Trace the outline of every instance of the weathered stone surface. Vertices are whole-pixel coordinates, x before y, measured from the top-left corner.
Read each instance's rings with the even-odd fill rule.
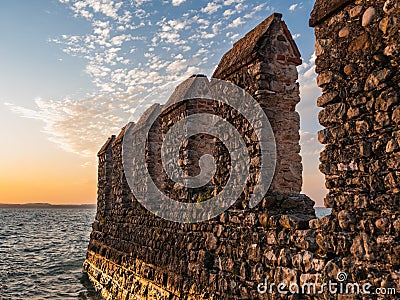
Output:
[[[349,229],[350,225],[356,224],[355,223],[355,219],[353,215],[348,211],[343,210],[338,213],[338,219],[339,225],[341,228],[346,230]]]
[[[350,18],[354,18],[359,16],[361,13],[363,9],[363,6],[359,5],[354,7],[349,10],[349,14]]]
[[[347,27],[343,27],[339,32],[338,36],[341,38],[343,38],[348,37],[348,36],[350,33],[350,29]]]
[[[317,249],[316,236],[316,232],[313,230],[310,229],[306,230],[297,230],[292,237],[292,241],[295,245],[301,249],[312,251],[318,250]]]
[[[309,22],[310,26],[314,27],[315,26],[320,23],[324,21],[341,8],[347,5],[349,3],[353,1],[351,0],[335,0],[329,1],[317,0],[311,13],[311,17]]]
[[[391,70],[389,69],[384,69],[379,71],[378,71],[371,74],[369,76],[367,79],[366,83],[365,88],[366,91],[370,91],[378,88],[380,84],[387,80],[391,74]]]
[[[376,13],[376,11],[374,7],[369,7],[364,13],[362,19],[362,26],[365,27],[369,25],[374,20]]]
[[[379,218],[375,223],[375,225],[378,229],[379,230],[383,232],[387,232],[390,227],[390,220],[387,218]]]
[[[357,236],[354,240],[350,250],[353,255],[360,260],[371,260],[375,258],[374,249],[372,242],[369,237],[366,233],[362,233],[361,235]]]
[[[353,52],[360,50],[365,50],[371,47],[371,41],[368,33],[366,32],[363,33],[353,39],[348,47],[348,51]]]
[[[331,42],[331,40],[330,39],[327,39],[323,40],[319,40],[315,42],[315,49],[316,55],[323,55],[325,52],[325,48],[326,50]]]
[[[334,277],[336,272],[343,271],[352,276],[353,280],[362,278],[377,287],[383,285],[393,287],[398,284],[386,279],[391,277],[393,265],[398,268],[397,255],[393,253],[400,243],[398,229],[399,207],[398,203],[400,163],[395,162],[400,159],[400,148],[398,136],[399,116],[399,108],[398,94],[400,78],[399,69],[399,30],[398,17],[400,13],[398,1],[386,0],[371,1],[362,0],[346,3],[331,10],[325,10],[329,4],[317,1],[313,13],[322,17],[315,23],[316,45],[325,45],[317,55],[316,70],[322,77],[321,81],[324,95],[338,95],[337,98],[323,96],[318,99],[318,105],[325,109],[319,115],[320,123],[327,128],[319,131],[319,140],[326,146],[320,157],[321,162],[320,169],[325,175],[327,188],[329,192],[325,199],[325,205],[334,208],[328,222],[310,221],[310,227],[317,231],[316,241],[319,247],[318,253],[326,260],[325,274]],[[326,75],[341,71],[347,76],[347,80],[328,80]]]
[[[338,98],[339,94],[336,92],[328,92],[330,93],[325,93],[317,99],[317,104],[319,107],[323,107],[330,103],[334,102],[340,98]]]
[[[356,68],[354,64],[349,64],[345,66],[344,69],[344,73],[349,76],[355,72],[356,70]]]
[[[380,23],[379,24],[379,28],[385,35],[388,31],[388,29],[390,25],[390,21],[391,21],[389,17],[385,17],[387,18],[382,19]]]
[[[393,111],[392,116],[392,121],[397,124],[400,124],[400,106],[399,106]]]
[[[280,224],[284,227],[290,229],[303,229],[308,227],[309,218],[307,216],[295,215],[282,215],[279,221]]]
[[[326,72],[318,74],[317,81],[317,83],[319,87],[323,87],[323,86],[328,84],[338,79],[339,76],[331,71],[326,71]]]
[[[302,183],[302,170],[299,141],[300,118],[295,108],[299,100],[299,89],[296,83],[298,75],[296,67],[299,63],[300,54],[280,14],[274,14],[267,19],[234,45],[232,49],[225,54],[214,73],[213,77],[231,82],[241,87],[245,87],[246,91],[256,99],[265,110],[274,132],[277,148],[277,161],[285,162],[285,164],[278,164],[273,181],[271,185],[271,190],[291,192],[300,192]],[[288,101],[281,101],[284,97]],[[245,63],[248,59],[252,62]],[[259,59],[254,58],[259,55]],[[268,39],[267,43],[264,39]]]
[[[398,8],[398,2],[395,0],[386,0],[384,4],[383,9],[386,14],[390,14],[393,13],[396,8],[397,6]]]
[[[319,121],[321,125],[325,125],[341,123],[342,122],[342,118],[345,116],[346,112],[346,108],[345,104],[341,103],[337,103],[333,104],[325,105],[325,109],[320,112],[318,118],[319,116]]]

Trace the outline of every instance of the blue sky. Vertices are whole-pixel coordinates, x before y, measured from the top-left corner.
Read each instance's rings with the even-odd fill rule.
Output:
[[[144,107],[153,102],[163,102],[174,86],[194,73],[202,73],[211,76],[223,54],[231,48],[232,44],[274,12],[281,12],[302,54],[304,64],[299,67],[302,103],[297,107],[301,115],[302,152],[305,170],[305,191],[321,204],[324,193],[322,176],[318,170],[318,153],[322,146],[316,141],[316,133],[320,128],[317,119],[316,97],[321,93],[315,84],[314,61],[313,53],[314,39],[313,29],[308,27],[308,20],[314,1],[250,1],[226,0],[204,1],[174,0],[151,1],[147,0],[43,0],[39,1],[23,0],[2,0],[0,4],[0,33],[2,39],[0,49],[0,114],[2,136],[11,142],[2,149],[3,157],[14,156],[14,161],[29,160],[33,172],[39,169],[42,161],[54,156],[54,162],[60,160],[71,161],[70,165],[80,174],[95,174],[95,153],[107,137],[118,132],[138,107]],[[26,154],[26,141],[30,141],[30,155]],[[13,167],[3,161],[3,171]]]

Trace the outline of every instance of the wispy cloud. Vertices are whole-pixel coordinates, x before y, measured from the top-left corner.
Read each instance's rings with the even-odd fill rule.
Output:
[[[255,7],[249,12],[244,15],[245,20],[246,19],[250,19],[254,18],[255,15],[259,12],[272,12],[276,10],[274,7],[270,6],[266,6],[266,4],[264,3]]]
[[[233,9],[228,9],[224,11],[223,16],[226,17],[233,15],[236,13]]]
[[[317,130],[322,129],[321,125],[318,122],[318,114],[320,110],[316,105],[317,99],[321,94],[321,89],[317,86],[316,81],[315,64],[316,56],[314,52],[310,58],[298,67],[300,88],[301,103],[297,106],[302,118],[301,117],[303,131],[312,133],[316,134]]]
[[[295,3],[289,6],[288,10],[292,12],[298,9],[299,9],[303,8],[303,4],[302,2],[300,3]]]
[[[323,149],[325,147],[318,142],[317,132],[313,132],[301,131],[300,133],[300,137],[301,137],[300,141],[302,148],[301,153],[303,157],[308,156],[312,157],[310,158],[318,160],[319,155]]]
[[[235,10],[239,13],[243,13],[242,12],[247,10],[250,7],[246,4],[244,4],[241,2],[235,6]]]
[[[24,117],[44,120],[44,130],[52,141],[58,144],[64,149],[86,156],[93,155],[104,141],[105,137],[118,131],[127,121],[132,112],[138,114],[154,101],[165,102],[175,86],[181,81],[194,73],[211,73],[217,64],[221,55],[226,51],[227,44],[232,43],[245,33],[241,27],[249,17],[262,20],[267,16],[260,11],[271,9],[260,1],[246,4],[239,0],[219,0],[211,1],[196,10],[190,10],[182,15],[161,14],[158,10],[164,9],[168,11],[183,4],[186,0],[166,0],[155,10],[154,2],[149,0],[59,0],[63,7],[71,10],[75,17],[87,21],[91,30],[82,34],[65,34],[49,39],[49,42],[58,45],[64,53],[79,58],[85,62],[84,70],[98,90],[78,99],[65,97],[59,100],[36,99],[34,108],[29,109],[8,103],[9,109]]]
[[[222,6],[216,2],[209,2],[206,7],[202,8],[201,11],[201,12],[209,14],[212,14],[218,11]]]
[[[131,5],[136,6],[134,7],[138,7],[142,5],[147,2],[151,2],[153,0],[130,0]]]
[[[228,6],[233,4],[236,3],[240,2],[242,0],[226,0],[222,3],[226,6]]]
[[[183,3],[187,1],[185,0],[172,0],[172,5],[175,6],[179,6]]]
[[[130,102],[136,100],[123,97],[110,102],[109,97],[101,96],[96,96],[80,100],[63,99],[65,101],[55,101],[43,100],[39,98],[35,99],[35,109],[29,109],[12,104],[6,103],[9,108],[16,113],[24,117],[40,120],[44,122],[44,132],[49,135],[49,139],[57,144],[63,149],[69,152],[79,153],[84,156],[93,156],[109,134],[110,129],[118,132],[128,115],[123,113],[123,106]]]
[[[294,39],[296,39],[300,37],[302,35],[298,33],[295,34],[293,34],[292,37]]]
[[[241,17],[240,17],[236,18],[236,19],[232,21],[233,22],[226,27],[228,28],[235,28],[245,23]]]
[[[69,1],[62,0],[61,3],[71,3],[71,9],[75,12],[76,16],[81,16],[87,19],[92,19],[94,13],[100,13],[111,18],[116,19],[118,18],[118,11],[121,7],[123,3],[121,1],[105,0],[101,1],[93,0]]]

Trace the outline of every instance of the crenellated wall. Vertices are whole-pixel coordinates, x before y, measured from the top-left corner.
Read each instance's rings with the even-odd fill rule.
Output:
[[[270,122],[274,132],[277,149],[277,163],[275,175],[270,190],[282,192],[300,192],[302,187],[302,167],[299,140],[300,118],[298,113],[295,109],[300,100],[299,92],[298,75],[296,67],[302,63],[299,51],[286,25],[281,19],[281,14],[274,14],[250,32],[242,39],[234,44],[233,48],[224,55],[212,77],[231,82],[244,89],[259,102]]]
[[[289,284],[315,283],[317,292],[330,281],[337,283],[339,272],[348,274],[347,282],[369,283],[374,287],[396,288],[400,292],[399,148],[399,43],[396,37],[399,32],[399,5],[390,6],[390,1],[317,1],[309,23],[315,27],[318,83],[324,91],[317,104],[325,109],[320,113],[320,123],[327,128],[319,133],[320,142],[327,146],[321,155],[321,170],[326,176],[327,189],[326,206],[333,209],[331,216],[317,219],[313,208],[314,202],[300,192],[302,183],[299,138],[299,116],[295,109],[300,100],[296,66],[301,64],[300,54],[280,14],[273,14],[237,43],[223,58],[213,76],[240,85],[257,100],[270,120],[277,146],[277,167],[271,187],[259,205],[250,209],[246,203],[253,183],[250,179],[240,201],[218,217],[200,223],[184,224],[167,221],[147,211],[132,194],[124,173],[122,159],[122,143],[125,134],[135,137],[153,113],[160,115],[149,136],[146,153],[159,158],[160,143],[171,126],[189,115],[207,112],[221,116],[231,123],[245,140],[250,154],[257,158],[256,141],[242,118],[229,107],[206,99],[195,99],[170,106],[153,105],[136,124],[129,123],[117,137],[110,138],[99,152],[98,205],[84,268],[92,283],[105,299],[397,299],[394,295],[343,295],[324,293],[277,293],[277,284],[285,283],[284,292],[289,292]],[[182,168],[189,174],[196,174],[198,158],[205,153],[211,154],[219,164],[213,179],[205,188],[195,191],[178,188],[169,181],[158,158],[134,170],[137,180],[141,182],[143,168],[149,168],[155,182],[171,197],[181,201],[197,202],[219,192],[225,183],[229,169],[229,159],[223,147],[212,136],[201,135],[191,138],[183,147],[181,155]],[[276,284],[273,293],[261,293],[256,289],[264,282]],[[196,76],[177,88],[176,93],[185,93]]]

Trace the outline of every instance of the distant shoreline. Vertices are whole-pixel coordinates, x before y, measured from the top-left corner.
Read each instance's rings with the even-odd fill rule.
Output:
[[[37,203],[17,204],[10,204],[0,203],[0,209],[94,209],[96,208],[96,204],[92,204],[72,205],[56,205],[45,203]]]
[[[94,204],[70,205],[56,205],[45,203],[38,203],[16,204],[10,204],[0,203],[0,209],[96,209],[98,205]],[[321,207],[315,207],[316,213],[317,213],[317,217],[320,218],[330,214],[330,211],[328,212],[323,212],[320,210],[331,210],[329,208]]]

